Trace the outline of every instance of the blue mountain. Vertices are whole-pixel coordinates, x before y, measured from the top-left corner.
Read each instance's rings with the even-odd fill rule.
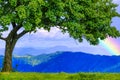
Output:
[[[31,72],[32,71],[37,72],[37,69],[34,69],[34,65],[35,66],[48,61],[58,54],[60,53],[58,51],[57,53],[51,54],[43,54],[36,56],[29,55],[23,56],[14,56],[13,58],[13,62],[12,60],[13,64],[13,68],[17,71],[24,72]]]
[[[84,72],[120,72],[120,56],[110,56],[98,55],[94,55],[86,53],[80,52],[55,52],[57,53],[47,54],[43,54],[36,56],[29,55],[23,56],[14,56],[13,59],[13,68],[18,71],[23,72],[53,72],[51,73],[56,72],[65,72],[69,73]],[[3,59],[3,56],[0,56],[0,68],[2,63],[1,63]]]
[[[2,67],[3,61],[3,56],[0,56],[0,69]]]
[[[62,54],[57,55],[57,56],[50,60],[44,63],[38,64],[40,65],[37,65],[33,68],[37,69],[38,72],[66,72],[70,73],[81,72],[120,72],[120,56],[107,56],[93,55],[80,52],[62,52]]]

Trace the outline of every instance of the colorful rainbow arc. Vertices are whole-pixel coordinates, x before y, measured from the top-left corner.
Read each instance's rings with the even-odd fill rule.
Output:
[[[106,39],[102,41],[101,39],[100,41],[100,45],[101,45],[108,51],[110,51],[108,52],[112,55],[120,55],[120,46],[114,39],[109,37],[109,38]]]

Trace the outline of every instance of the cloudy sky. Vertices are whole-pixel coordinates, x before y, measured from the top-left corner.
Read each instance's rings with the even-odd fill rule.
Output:
[[[89,43],[85,40],[81,43],[80,43],[77,41],[69,37],[70,36],[66,33],[67,34],[62,34],[60,30],[56,28],[52,28],[50,32],[48,32],[44,30],[41,30],[43,29],[37,31],[36,33],[32,34],[28,34],[21,38],[16,45],[16,48],[29,48],[33,49],[31,48],[36,49],[46,49],[58,47],[58,48],[60,47],[64,47],[64,49],[61,49],[64,51],[66,50],[69,51],[67,50],[72,51],[80,51],[89,53],[94,54],[109,55],[110,55],[104,47],[104,46],[99,45],[95,46],[89,45]],[[113,22],[112,25],[116,26],[119,31],[120,29],[120,19],[118,18],[113,18]],[[116,3],[119,4],[118,8],[117,6],[117,11],[120,13],[120,0],[112,0]],[[0,50],[4,48],[5,44],[3,40],[2,42],[0,39]],[[117,45],[120,45],[120,38],[115,39],[113,40],[115,41],[119,44]],[[2,53],[0,53],[0,54],[4,54]],[[7,34],[6,32],[5,34]]]

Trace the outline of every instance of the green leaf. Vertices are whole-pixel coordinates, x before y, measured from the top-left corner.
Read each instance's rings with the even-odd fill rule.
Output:
[[[32,24],[28,22],[27,22],[23,24],[23,28],[24,27],[26,31],[31,31],[32,27]]]
[[[24,5],[22,5],[16,8],[16,10],[18,15],[20,19],[25,19],[27,17],[26,14],[26,9]]]
[[[15,7],[17,4],[17,0],[9,0],[11,6]]]

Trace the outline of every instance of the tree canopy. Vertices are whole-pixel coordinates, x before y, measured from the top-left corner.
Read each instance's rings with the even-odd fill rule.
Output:
[[[84,38],[92,44],[97,44],[99,43],[99,39],[105,39],[107,36],[116,37],[120,36],[120,32],[116,30],[117,29],[113,26],[111,26],[111,20],[113,17],[120,16],[120,14],[117,13],[116,10],[117,5],[113,3],[112,4],[112,0],[0,0],[0,32],[2,37],[2,32],[8,30],[10,24],[12,24],[13,28],[14,30],[14,28],[19,26],[20,28],[23,27],[25,31],[29,32],[34,31],[36,31],[36,28],[42,28],[49,31],[51,27],[56,27],[60,28],[62,32],[67,32],[71,35],[70,36],[82,42],[83,38]]]

